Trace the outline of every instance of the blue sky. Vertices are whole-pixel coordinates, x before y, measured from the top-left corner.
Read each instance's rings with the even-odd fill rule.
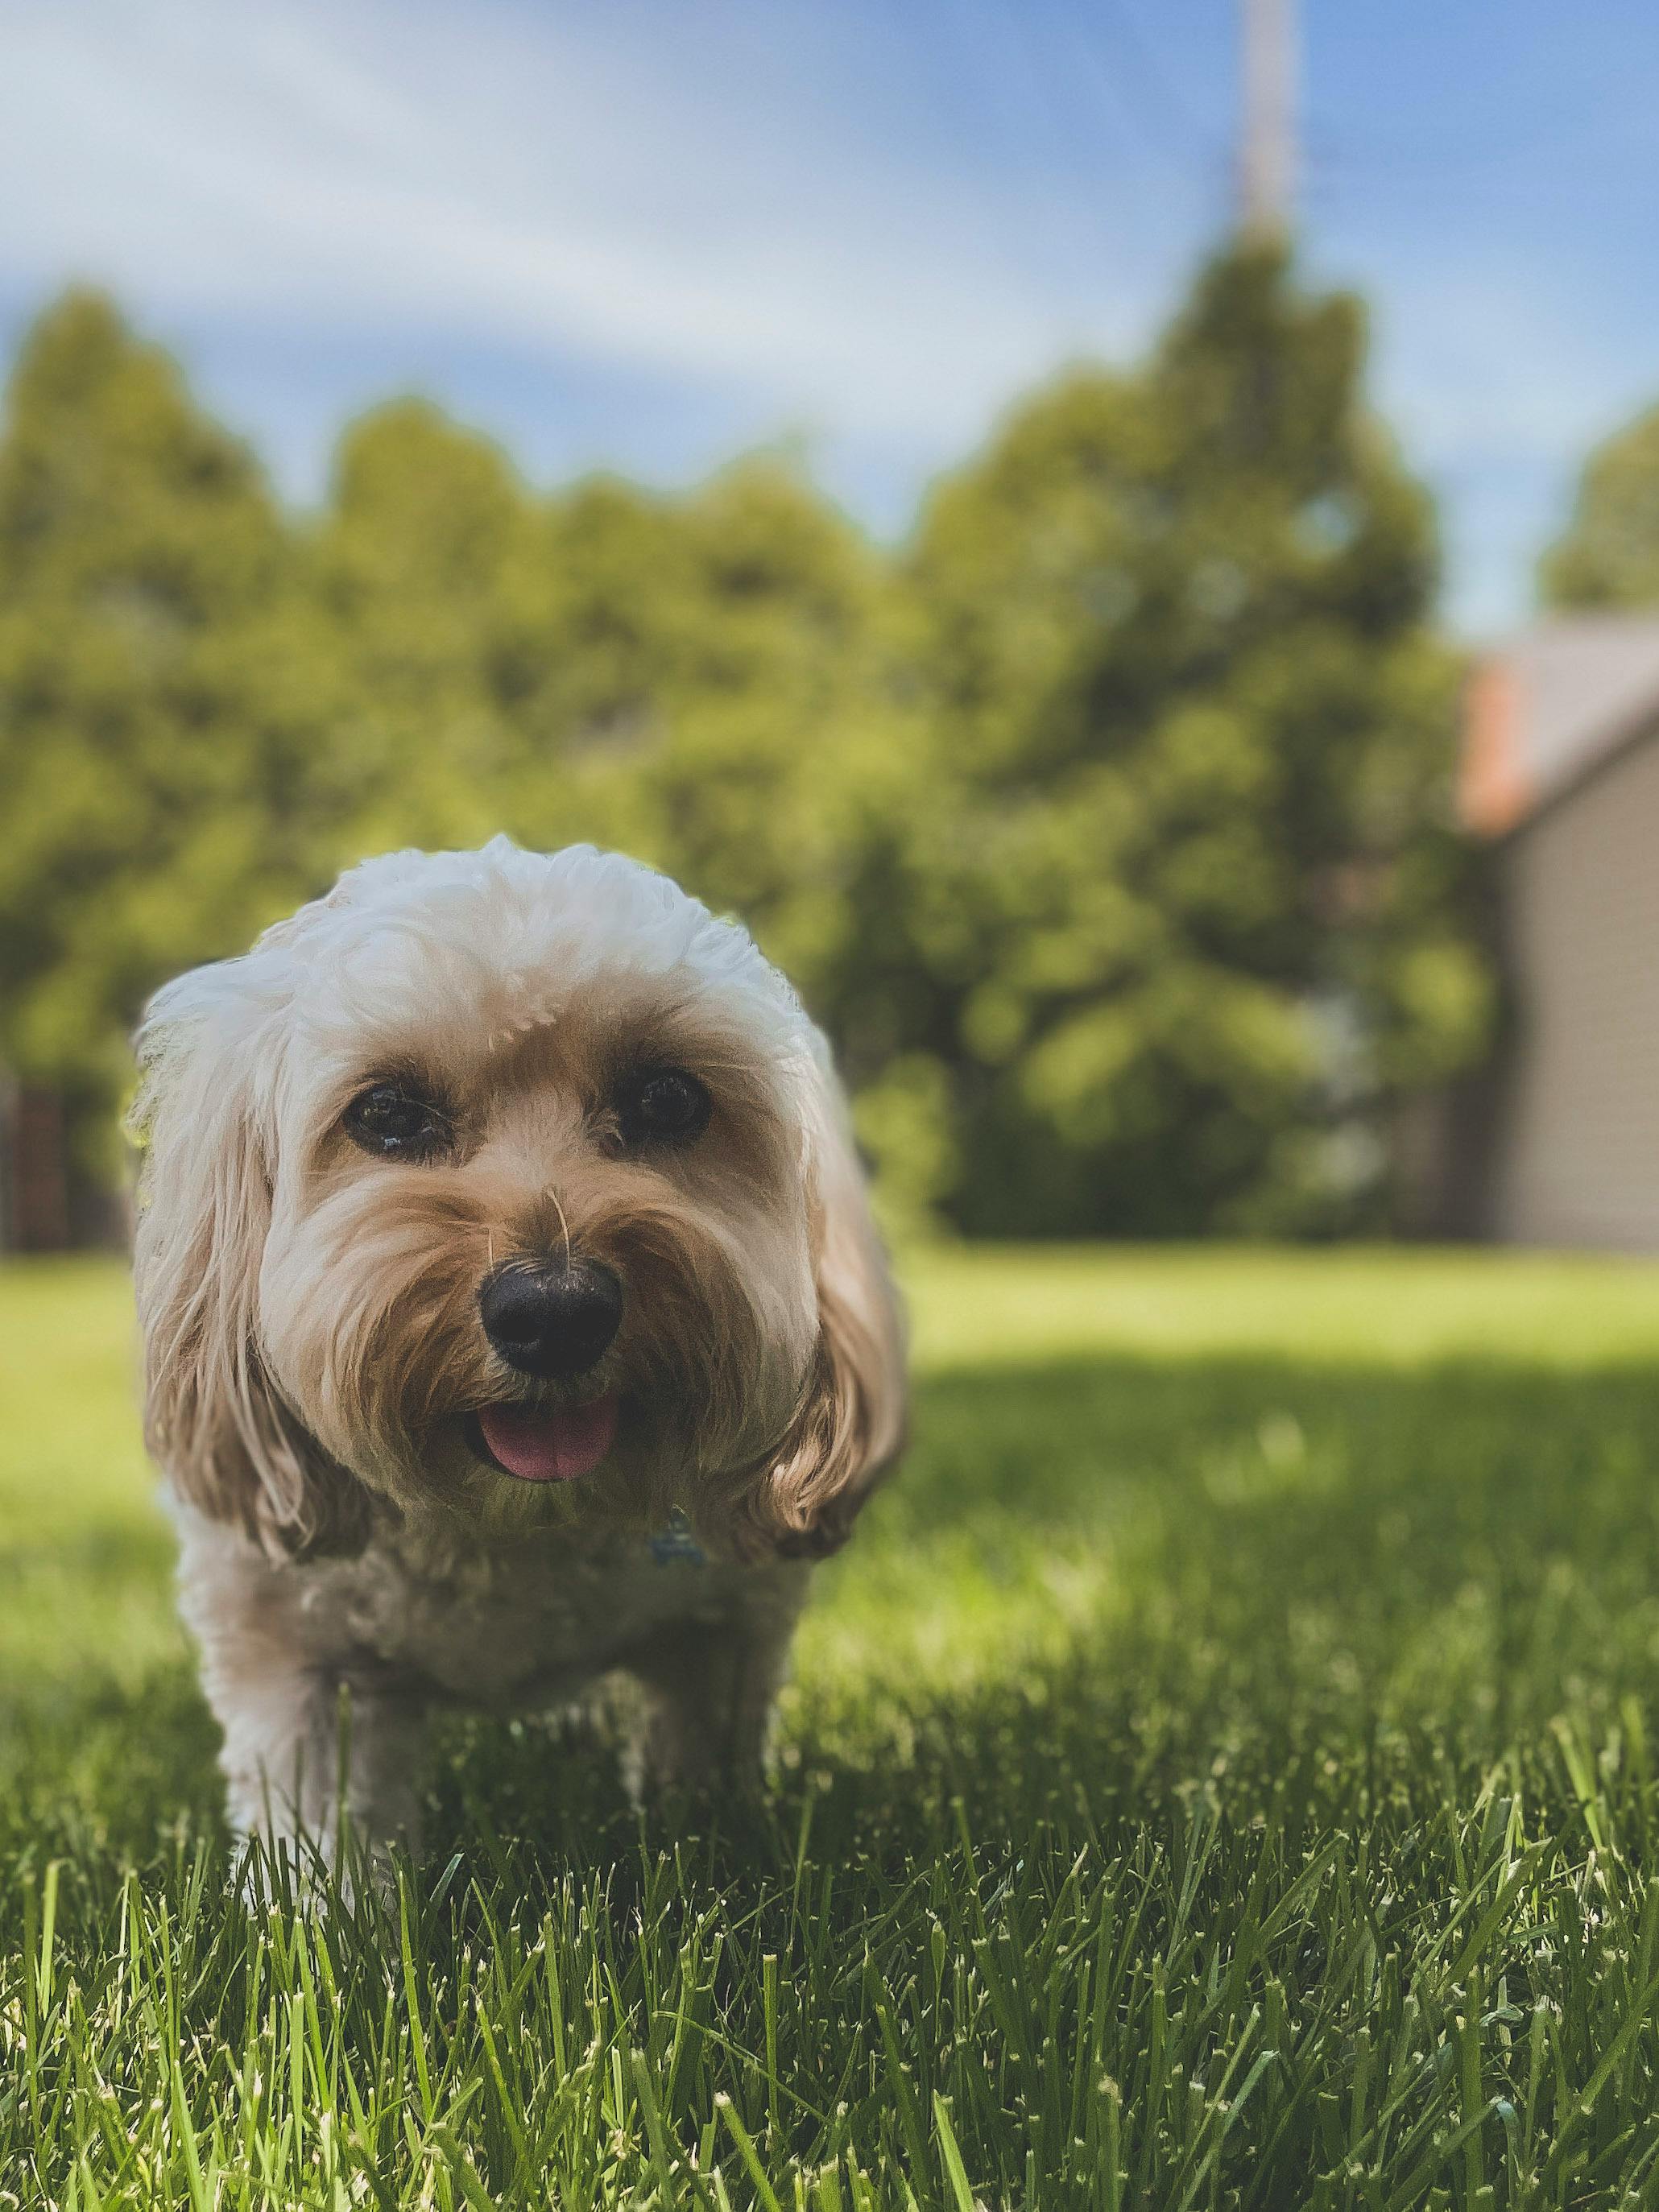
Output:
[[[1235,0],[0,0],[0,343],[70,276],[106,283],[143,326],[178,348],[206,400],[260,447],[289,496],[315,497],[341,421],[390,391],[422,388],[501,439],[539,482],[604,463],[666,483],[695,477],[737,449],[782,437],[805,445],[823,482],[879,532],[902,531],[927,478],[970,450],[1020,388],[1079,354],[1125,358],[1146,342],[1231,210],[1237,65]],[[1470,631],[1492,631],[1525,615],[1535,552],[1558,523],[1586,447],[1659,392],[1659,9],[1648,0],[1304,0],[1303,246],[1313,274],[1362,286],[1375,303],[1376,394],[1444,504],[1450,609]]]

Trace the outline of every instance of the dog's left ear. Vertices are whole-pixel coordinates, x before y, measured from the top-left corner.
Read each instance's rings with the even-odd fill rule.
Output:
[[[904,1440],[906,1404],[904,1331],[898,1301],[869,1206],[844,1102],[825,1049],[815,1067],[805,1130],[807,1194],[820,1333],[798,1413],[750,1506],[769,1547],[784,1556],[817,1557],[839,1548],[866,1495],[896,1458]]]
[[[274,1559],[361,1548],[366,1528],[359,1488],[331,1464],[276,1391],[262,1356],[258,1323],[258,1282],[272,1206],[272,1138],[255,1103],[256,1029],[241,1001],[248,961],[194,970],[156,994],[137,1042],[143,1078],[130,1127],[143,1149],[134,1242],[135,1285],[145,1352],[145,1437],[179,1500],[207,1516],[239,1527]]]

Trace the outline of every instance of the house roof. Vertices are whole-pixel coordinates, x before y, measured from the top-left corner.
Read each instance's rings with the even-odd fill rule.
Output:
[[[1607,614],[1565,617],[1542,622],[1492,651],[1477,665],[1468,693],[1459,788],[1460,810],[1466,826],[1482,836],[1498,837],[1514,830],[1572,787],[1601,762],[1648,730],[1659,730],[1659,617]]]

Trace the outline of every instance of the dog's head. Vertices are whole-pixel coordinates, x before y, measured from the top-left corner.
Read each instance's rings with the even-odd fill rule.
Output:
[[[898,1320],[825,1047],[790,988],[743,933],[638,864],[581,847],[543,857],[497,840],[479,853],[395,854],[362,866],[239,958],[193,971],[157,994],[141,1031],[137,1133],[145,1147],[135,1255],[151,1446],[184,1500],[285,1553],[349,1550],[362,1542],[374,1493],[405,1512],[447,1511],[495,1537],[563,1523],[651,1528],[678,1503],[714,1550],[738,1556],[832,1549],[900,1440],[903,1389]]]

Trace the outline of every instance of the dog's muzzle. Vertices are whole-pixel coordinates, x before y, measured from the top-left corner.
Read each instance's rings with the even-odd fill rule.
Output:
[[[507,1262],[485,1279],[479,1293],[480,1318],[493,1349],[515,1371],[543,1380],[571,1380],[590,1370],[611,1346],[621,1323],[624,1300],[622,1282],[611,1269],[595,1261]]]

